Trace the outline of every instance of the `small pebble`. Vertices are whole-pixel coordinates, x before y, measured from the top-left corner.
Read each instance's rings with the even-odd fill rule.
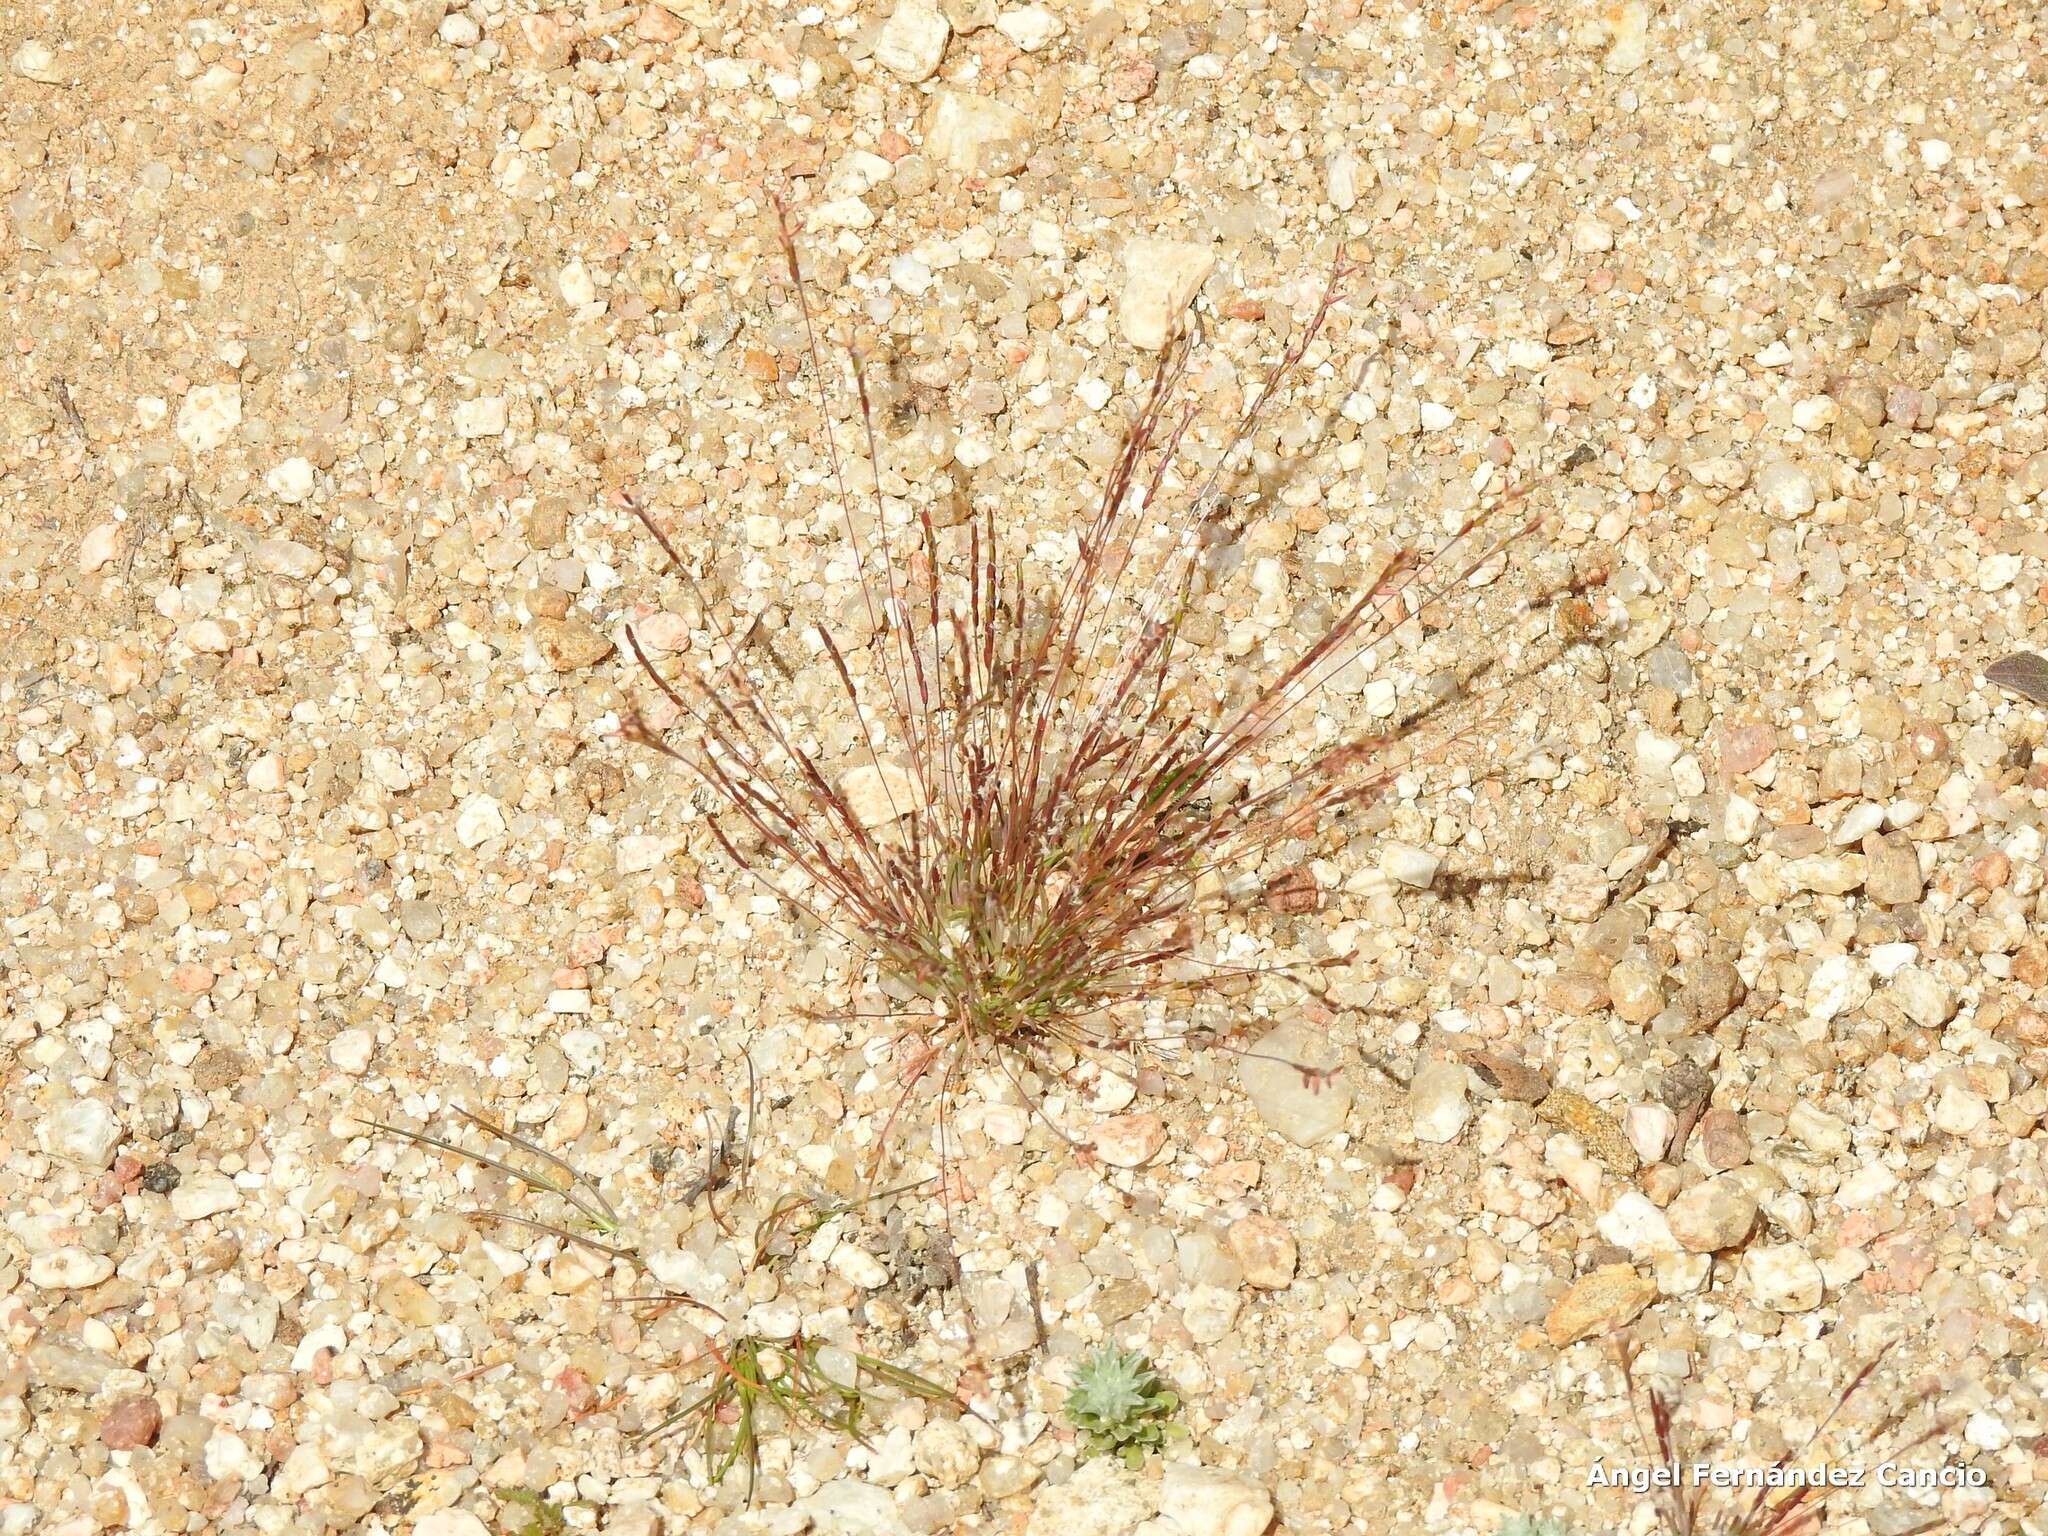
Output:
[[[470,796],[464,801],[458,813],[455,828],[457,839],[464,847],[473,849],[505,834],[506,825],[501,807],[493,797],[479,793]]]
[[[1723,1171],[1738,1168],[1749,1161],[1750,1145],[1739,1115],[1729,1109],[1708,1108],[1700,1118],[1698,1133],[1701,1156],[1709,1167]]]
[[[1755,490],[1767,509],[1775,516],[1788,521],[1796,521],[1810,514],[1816,505],[1816,491],[1811,477],[1797,464],[1784,460],[1774,460],[1761,470],[1755,479]]]
[[[1631,1264],[1613,1264],[1594,1270],[1571,1285],[1545,1318],[1545,1333],[1551,1343],[1559,1348],[1598,1333],[1605,1333],[1626,1326],[1656,1299],[1659,1290],[1655,1281],[1641,1276]]]
[[[1215,257],[1207,247],[1149,238],[1131,241],[1124,253],[1125,278],[1119,310],[1122,333],[1133,345],[1157,352],[1184,322],[1184,312],[1215,266]]]
[[[121,524],[106,521],[98,525],[89,532],[80,543],[76,561],[77,569],[82,573],[90,574],[103,568],[115,558],[121,546]]]
[[[327,1053],[329,1061],[340,1070],[351,1075],[360,1076],[368,1070],[375,1051],[375,1032],[366,1028],[352,1028],[341,1032],[330,1042]]]
[[[69,83],[67,77],[57,62],[55,53],[48,45],[39,40],[31,38],[24,41],[17,47],[11,62],[14,73],[23,78],[34,82],[53,85],[63,85]]]
[[[110,1258],[75,1246],[64,1246],[39,1252],[30,1258],[26,1272],[30,1283],[43,1290],[61,1290],[84,1289],[98,1285],[113,1275],[114,1265]]]
[[[1747,988],[1734,963],[1717,956],[1703,956],[1686,971],[1677,1001],[1689,1027],[1695,1032],[1707,1032],[1729,1016],[1747,995]]]
[[[1182,1536],[1261,1536],[1273,1526],[1275,1514],[1274,1498],[1260,1482],[1240,1473],[1175,1459],[1166,1465],[1158,1496],[1161,1511],[1171,1511],[1171,1523]],[[1064,1530],[1078,1536],[1088,1527],[1071,1525]]]
[[[296,504],[307,499],[314,488],[315,474],[312,464],[303,457],[293,457],[282,462],[267,473],[265,482],[273,495],[286,504]]]
[[[194,453],[206,452],[222,444],[242,421],[242,400],[240,386],[233,384],[202,386],[188,391],[180,409],[176,425],[177,437]]]
[[[1168,1128],[1157,1114],[1137,1113],[1111,1117],[1098,1123],[1090,1134],[1096,1155],[1112,1167],[1136,1168],[1152,1161],[1166,1145]]]
[[[1758,1215],[1758,1201],[1745,1181],[1724,1173],[1702,1181],[1677,1197],[1665,1211],[1671,1232],[1680,1244],[1693,1252],[1712,1253],[1739,1246],[1749,1236]]]
[[[1798,1245],[1789,1243],[1749,1249],[1743,1255],[1740,1270],[1742,1284],[1759,1304],[1781,1313],[1806,1312],[1820,1305],[1826,1286],[1820,1266]]]
[[[307,581],[318,575],[325,563],[325,558],[320,552],[304,544],[286,539],[269,539],[257,542],[251,553],[251,562],[258,570],[300,581]]]
[[[856,764],[842,778],[839,787],[855,817],[863,826],[871,828],[885,826],[910,812],[917,806],[917,784],[909,772],[885,759],[882,763],[867,762]]]
[[[557,289],[564,303],[572,309],[580,309],[595,302],[597,295],[596,284],[584,262],[578,259],[566,263],[557,276]]]
[[[1238,1289],[1201,1285],[1194,1285],[1181,1294],[1181,1319],[1191,1338],[1198,1344],[1215,1344],[1227,1337],[1238,1321],[1243,1302]]]
[[[1462,1063],[1432,1057],[1416,1070],[1409,1087],[1410,1107],[1413,1132],[1419,1141],[1439,1144],[1454,1141],[1470,1120],[1471,1110],[1467,1095],[1467,1073]]]
[[[914,83],[928,79],[937,70],[944,55],[951,29],[943,13],[929,0],[899,0],[876,39],[874,55],[877,62],[903,80]]]
[[[1380,858],[1381,869],[1391,879],[1403,885],[1419,889],[1428,889],[1435,881],[1442,861],[1433,853],[1401,843],[1390,843],[1382,847]]]
[[[1885,995],[1899,1006],[1914,1022],[1928,1029],[1942,1029],[1954,1016],[1959,1005],[1951,988],[1928,970],[1918,965],[1908,965],[1897,972],[1890,980]]]
[[[457,435],[464,439],[476,439],[500,436],[506,429],[508,418],[506,401],[499,397],[482,397],[460,402],[454,410],[454,424]]]
[[[889,1282],[889,1272],[876,1258],[865,1250],[851,1243],[841,1242],[831,1251],[830,1266],[835,1272],[852,1284],[868,1290],[879,1289]]]
[[[170,1202],[173,1213],[180,1221],[193,1222],[236,1209],[241,1203],[241,1194],[230,1180],[215,1173],[202,1173],[184,1177],[170,1193]]]
[[[99,1439],[111,1451],[132,1451],[155,1443],[163,1422],[162,1410],[153,1396],[137,1395],[123,1398],[110,1407],[101,1423]]]
[[[1298,1145],[1310,1146],[1342,1130],[1356,1091],[1339,1065],[1341,1054],[1325,1032],[1298,1020],[1279,1025],[1251,1045],[1238,1061],[1240,1085],[1262,1120],[1277,1133]]]
[[[1608,975],[1608,992],[1614,1012],[1625,1022],[1640,1025],[1648,1022],[1662,1012],[1665,1005],[1665,996],[1658,971],[1638,958],[1625,958],[1614,966]]]
[[[1677,1246],[1664,1212],[1639,1191],[1629,1190],[1620,1194],[1599,1218],[1596,1227],[1601,1237],[1630,1253],[1633,1258],[1645,1262]]]
[[[1813,1152],[1831,1158],[1849,1149],[1850,1143],[1849,1129],[1843,1120],[1822,1110],[1811,1102],[1803,1100],[1793,1106],[1786,1120],[1787,1131]]]
[[[1025,1457],[1008,1454],[998,1454],[985,1460],[981,1465],[978,1481],[983,1493],[993,1500],[1005,1499],[1024,1492],[1036,1484],[1040,1475],[1039,1469]]]
[[[322,32],[351,38],[367,25],[367,0],[318,0],[316,12]]]
[[[1255,1288],[1270,1290],[1283,1289],[1291,1283],[1298,1263],[1297,1245],[1291,1233],[1274,1218],[1261,1214],[1253,1214],[1239,1219],[1231,1224],[1226,1236],[1228,1247],[1242,1267],[1245,1282]]]
[[[594,665],[612,653],[612,642],[582,618],[544,619],[536,624],[536,634],[539,650],[552,669],[559,673],[577,671]]]
[[[1818,1022],[1825,1022],[1861,1007],[1871,997],[1872,987],[1867,961],[1857,956],[1835,955],[1824,960],[1816,968],[1808,984],[1806,995],[1807,1016]]]
[[[1677,1127],[1677,1116],[1664,1104],[1639,1104],[1629,1106],[1623,1117],[1624,1128],[1630,1142],[1644,1163],[1659,1162],[1670,1146]]]
[[[1990,1105],[1983,1097],[1955,1083],[1949,1083],[1937,1096],[1931,1118],[1937,1127],[1951,1135],[1965,1138],[1980,1129],[1991,1117]]]
[[[936,94],[925,130],[924,153],[932,159],[961,174],[993,176],[1009,175],[1023,165],[1023,145],[1029,131],[1029,119],[1004,102],[962,91],[942,90]]]
[[[79,1098],[68,1101],[39,1119],[35,1133],[36,1142],[45,1152],[69,1159],[91,1169],[104,1169],[111,1163],[124,1133],[120,1122],[110,1107],[98,1099]]]
[[[1044,6],[1034,4],[1003,12],[996,19],[995,28],[1026,54],[1039,52],[1066,33],[1066,24],[1055,12]]]
[[[1591,921],[1605,910],[1608,897],[1608,881],[1603,867],[1587,864],[1565,864],[1557,869],[1544,892],[1544,906],[1553,916],[1574,921]]]
[[[975,1476],[980,1467],[981,1453],[974,1440],[957,1419],[935,1419],[918,1432],[915,1440],[914,1463],[918,1471],[941,1487],[949,1489],[959,1488]]]

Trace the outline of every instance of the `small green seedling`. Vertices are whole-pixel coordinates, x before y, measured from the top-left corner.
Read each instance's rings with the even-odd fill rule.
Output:
[[[849,1370],[827,1371],[823,1357],[830,1346],[821,1340],[800,1335],[788,1340],[770,1340],[748,1333],[721,1347],[707,1341],[700,1359],[711,1367],[710,1384],[697,1396],[642,1432],[650,1440],[673,1431],[687,1434],[701,1451],[710,1483],[719,1484],[736,1464],[746,1465],[748,1502],[752,1499],[766,1419],[774,1415],[785,1428],[810,1423],[865,1443],[862,1427],[872,1389],[881,1385],[929,1401],[957,1401],[955,1393],[902,1367],[863,1353],[843,1351]]]
[[[562,1507],[547,1499],[542,1493],[525,1488],[514,1487],[499,1490],[496,1496],[501,1504],[520,1514],[509,1518],[506,1528],[523,1536],[563,1536],[568,1528],[567,1519]]]
[[[1077,1369],[1065,1404],[1066,1416],[1083,1437],[1085,1457],[1113,1453],[1134,1469],[1148,1452],[1162,1449],[1167,1438],[1186,1435],[1185,1428],[1171,1421],[1181,1401],[1161,1380],[1147,1358],[1135,1351],[1126,1351],[1106,1342],[1083,1360]]]
[[[1550,1517],[1516,1515],[1508,1518],[1499,1529],[1498,1536],[1569,1536],[1569,1527],[1563,1520]]]

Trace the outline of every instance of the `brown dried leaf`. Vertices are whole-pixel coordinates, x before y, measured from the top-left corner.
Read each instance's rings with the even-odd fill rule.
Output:
[[[2048,659],[2034,653],[2018,652],[2002,658],[1986,668],[1984,674],[1986,680],[2037,703],[2048,704]]]
[[[1552,1091],[1547,1073],[1505,1052],[1470,1050],[1463,1054],[1464,1062],[1504,1098],[1516,1102],[1539,1103]]]

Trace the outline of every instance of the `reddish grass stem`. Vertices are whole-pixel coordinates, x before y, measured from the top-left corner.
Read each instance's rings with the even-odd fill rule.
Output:
[[[1654,1505],[1666,1536],[1814,1536],[1823,1529],[1830,1488],[1809,1483],[1790,1487],[1757,1486],[1746,1499],[1739,1495],[1715,1501],[1716,1488],[1707,1480],[1690,1480],[1696,1451],[1679,1427],[1673,1401],[1655,1387],[1641,1384],[1633,1371],[1637,1350],[1632,1340],[1620,1344],[1621,1369],[1639,1437],[1677,1477],[1677,1485],[1660,1489]],[[1804,1460],[1878,1368],[1890,1346],[1884,1347],[1862,1367],[1837,1396],[1831,1408],[1796,1447],[1788,1447],[1771,1463],[1770,1473],[1783,1474]],[[1886,1453],[1893,1460],[1930,1441],[1941,1431],[1938,1424]],[[1889,1415],[1875,1431],[1875,1439],[1893,1434],[1906,1416],[1902,1409]]]

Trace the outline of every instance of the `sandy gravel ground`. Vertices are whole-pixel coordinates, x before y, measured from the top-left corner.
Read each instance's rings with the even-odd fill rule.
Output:
[[[2048,25],[2023,3],[1254,3],[659,4],[536,12],[523,0],[107,5],[25,0],[0,13],[0,1107],[0,1531],[668,1532],[1491,1533],[1525,1515],[1592,1532],[1653,1530],[1648,1503],[1588,1474],[1636,1465],[1614,1330],[1728,1467],[1768,1466],[1887,1345],[1827,1458],[1872,1475],[1835,1501],[1831,1532],[2048,1531],[2048,1044],[2042,707],[1982,679],[1997,657],[2042,644],[2048,595]],[[1199,462],[1313,302],[1338,240],[1364,263],[1346,303],[1261,430],[1188,665],[1220,686],[1291,655],[1403,540],[1429,541],[1514,479],[1547,518],[1507,571],[1322,695],[1312,736],[1368,732],[1490,659],[1475,729],[1366,813],[1228,884],[1216,939],[1265,964],[1320,960],[1309,991],[1262,983],[1218,999],[1234,1026],[1336,1066],[1324,1090],[1196,1052],[1132,1092],[1111,1078],[1042,1084],[1048,1126],[995,1074],[963,1085],[944,1181],[858,1206],[902,1065],[886,1033],[805,1013],[870,997],[873,977],[718,853],[702,793],[616,733],[647,692],[619,647],[627,621],[682,663],[726,622],[842,746],[814,626],[865,647],[817,400],[766,196],[791,197],[828,345],[870,357],[891,518],[998,497],[1017,544],[1055,571],[1167,325],[1201,316]],[[768,1429],[754,1487],[641,1430],[691,1398],[710,1342],[751,1331],[880,1356],[959,1390],[972,1409],[879,1391],[865,1437]],[[621,1216],[604,1253],[485,1213],[568,1214],[497,1172],[374,1134],[364,1116],[466,1136],[450,1105],[495,1119],[585,1170]],[[1075,1361],[1103,1338],[1145,1349],[1181,1397],[1186,1435],[1136,1473],[1078,1455],[1061,1407]],[[637,495],[703,570],[708,616],[623,510]],[[708,1201],[693,1191],[732,1106],[752,1166]],[[1879,1488],[1880,1447],[1934,1430],[1906,1461],[1970,1486]],[[895,1154],[905,1180],[938,1171],[929,1115],[906,1110]],[[754,1224],[801,1195],[805,1230],[757,1262]]]

